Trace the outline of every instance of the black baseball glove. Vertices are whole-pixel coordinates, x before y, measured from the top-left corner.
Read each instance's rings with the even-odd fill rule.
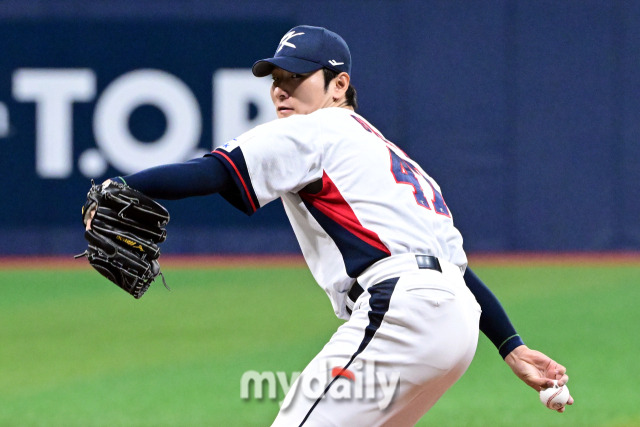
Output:
[[[111,181],[106,185],[96,185],[92,180],[92,185],[87,195],[87,200],[82,210],[84,224],[90,219],[90,227],[85,232],[84,237],[89,242],[87,250],[75,258],[86,256],[90,264],[101,274],[137,299],[145,293],[156,277],[160,274],[166,286],[158,261],[160,254],[158,244],[166,239],[166,226],[170,217],[168,212],[162,205],[140,192],[124,184]],[[92,219],[91,212],[95,212]]]

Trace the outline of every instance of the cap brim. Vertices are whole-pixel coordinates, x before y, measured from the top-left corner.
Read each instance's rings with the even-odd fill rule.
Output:
[[[252,70],[253,74],[257,77],[263,77],[269,75],[275,67],[277,67],[289,72],[302,74],[312,72],[324,67],[320,64],[306,60],[293,57],[275,57],[260,60],[254,63]]]

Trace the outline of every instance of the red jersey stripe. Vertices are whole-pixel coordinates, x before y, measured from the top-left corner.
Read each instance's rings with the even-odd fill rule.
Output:
[[[324,171],[322,180],[323,186],[321,191],[315,194],[303,192],[299,193],[302,198],[329,218],[343,227],[364,242],[377,249],[390,255],[390,251],[384,244],[375,232],[364,227],[358,219],[352,209],[333,182]]]

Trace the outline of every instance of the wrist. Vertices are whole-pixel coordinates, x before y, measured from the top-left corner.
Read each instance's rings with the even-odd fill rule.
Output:
[[[119,176],[115,177],[113,177],[104,182],[115,182],[127,185],[127,184],[123,177]]]
[[[521,352],[527,348],[519,334],[516,334],[506,339],[499,347],[498,350],[502,358],[506,360],[507,356],[511,354],[515,351]]]

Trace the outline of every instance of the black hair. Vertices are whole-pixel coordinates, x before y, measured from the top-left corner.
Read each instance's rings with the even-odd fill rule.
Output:
[[[357,98],[357,93],[355,88],[350,84],[345,94],[346,98],[347,105],[352,107],[355,111],[358,107]],[[338,76],[339,73],[333,70],[327,68],[323,68],[324,81],[325,85],[325,91],[327,90],[330,83],[334,78]]]

